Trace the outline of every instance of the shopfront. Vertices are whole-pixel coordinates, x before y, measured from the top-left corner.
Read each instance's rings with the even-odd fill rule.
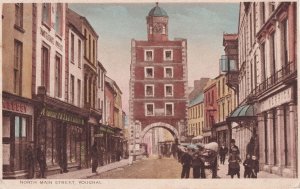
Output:
[[[48,104],[38,110],[37,108],[36,112],[39,117],[36,121],[37,121],[36,132],[36,147],[40,146],[44,146],[45,151],[46,155],[46,161],[48,169],[48,175],[54,174],[58,173],[62,171],[65,172],[69,171],[73,169],[78,169],[83,168],[88,166],[86,156],[87,158],[87,134],[88,130],[85,125],[86,121],[86,114],[80,113],[79,108],[75,107],[70,108],[69,105],[64,104],[60,104],[55,106]]]
[[[3,113],[2,122],[3,120],[2,129],[2,138],[3,146],[2,144],[3,164],[3,179],[16,178],[26,178],[26,150],[29,145],[33,146],[33,117],[34,113],[32,104],[32,100],[4,93],[3,94],[2,103]]]
[[[221,122],[219,123],[218,123],[214,125],[216,128],[216,140],[218,141],[216,141],[219,145],[223,144],[228,147],[229,147],[230,143],[229,145],[229,132],[227,122]]]

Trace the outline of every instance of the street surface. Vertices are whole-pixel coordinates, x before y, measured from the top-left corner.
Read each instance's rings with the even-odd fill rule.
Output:
[[[120,168],[115,169],[111,171],[105,172],[90,178],[93,179],[136,179],[134,178],[141,179],[180,179],[181,171],[181,165],[176,159],[172,158],[165,158],[159,159],[156,157],[150,157],[142,160],[136,161],[134,164]],[[229,175],[227,175],[228,165],[227,161],[224,165],[219,165],[218,176],[222,179],[231,179]],[[258,178],[280,178],[279,176],[271,174],[264,172],[258,172]],[[211,178],[211,174],[210,170],[206,170],[206,175],[209,180]],[[243,179],[243,175],[244,171],[242,163],[241,164],[241,179]],[[190,174],[190,178],[192,178],[193,173],[191,167]],[[236,177],[235,175],[235,179],[237,179]]]

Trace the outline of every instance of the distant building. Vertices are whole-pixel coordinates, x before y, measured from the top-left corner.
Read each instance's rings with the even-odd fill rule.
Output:
[[[188,136],[191,136],[193,137],[204,134],[203,133],[204,123],[204,95],[202,91],[195,99],[190,100],[188,110]]]

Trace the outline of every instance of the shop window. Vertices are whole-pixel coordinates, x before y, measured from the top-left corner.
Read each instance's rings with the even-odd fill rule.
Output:
[[[43,3],[42,6],[42,22],[48,26],[49,28],[51,25],[51,4],[49,3]]]
[[[165,115],[168,116],[173,116],[174,114],[174,104],[172,103],[166,103],[165,106]]]
[[[151,50],[145,50],[145,55],[143,56],[145,56],[144,60],[147,61],[153,61],[154,59],[154,53],[153,52],[155,51]]]
[[[149,116],[154,116],[154,104],[152,103],[147,103],[145,106],[145,110],[146,114],[144,115]]]
[[[165,97],[172,97],[173,95],[173,85],[165,85]]]
[[[144,75],[145,77],[146,78],[154,78],[154,68],[152,67],[145,67],[145,71],[144,69],[145,73]]]
[[[15,40],[14,55],[14,93],[21,95],[22,87],[22,66],[23,48],[23,44],[19,41]]]
[[[164,60],[167,61],[172,61],[173,59],[173,51],[171,50],[164,50]]]
[[[154,85],[145,85],[145,96],[150,96],[150,97],[154,96]]]
[[[164,70],[164,77],[167,78],[173,78],[173,67],[165,67]]]
[[[15,6],[15,26],[20,27],[18,28],[23,28],[23,3],[16,3]]]

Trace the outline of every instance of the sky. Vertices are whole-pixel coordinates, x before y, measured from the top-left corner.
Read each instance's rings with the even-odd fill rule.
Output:
[[[165,10],[169,17],[169,40],[176,38],[187,38],[187,48],[188,80],[189,86],[193,87],[193,81],[204,77],[215,78],[219,73],[219,57],[224,54],[224,48],[222,44],[223,33],[237,33],[238,25],[239,7],[239,3],[159,3],[159,6]],[[146,17],[151,9],[155,6],[155,2],[149,3],[97,4],[69,4],[69,8],[86,17],[99,36],[98,43],[98,59],[107,70],[107,76],[115,80],[123,93],[122,97],[123,109],[128,116],[129,85],[131,56],[131,39],[142,40],[147,40],[147,32]]]

